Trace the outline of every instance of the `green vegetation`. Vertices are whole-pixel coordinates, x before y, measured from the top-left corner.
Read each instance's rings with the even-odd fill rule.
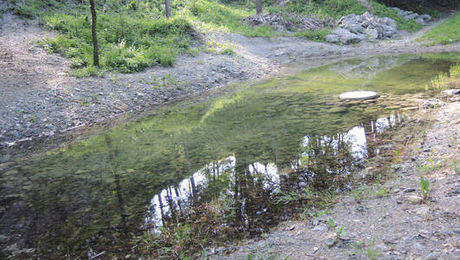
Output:
[[[422,177],[420,177],[420,181],[422,196],[422,197],[425,202],[428,197],[428,194],[430,190],[429,186],[429,182],[426,178]]]
[[[420,40],[427,41],[429,45],[444,44],[448,44],[460,41],[460,30],[457,28],[460,28],[460,12],[458,12],[452,16],[447,20],[421,37]]]
[[[291,32],[280,32],[269,26],[259,26],[253,27],[245,23],[243,19],[254,14],[254,1],[185,0],[173,1],[172,6],[172,15],[170,19],[165,18],[163,1],[157,0],[150,1],[142,0],[131,1],[111,0],[95,0],[98,18],[97,30],[99,41],[101,68],[96,68],[92,61],[91,22],[87,1],[78,0],[72,1],[58,0],[44,1],[36,0],[10,0],[14,12],[27,20],[37,18],[47,28],[60,33],[57,37],[45,40],[42,45],[51,52],[60,53],[71,60],[72,74],[78,77],[89,76],[101,76],[105,70],[127,73],[141,71],[147,67],[157,64],[170,67],[179,54],[194,54],[207,48],[217,53],[229,55],[233,54],[233,47],[215,48],[214,44],[204,44],[197,35],[211,31],[231,32],[251,36],[273,37],[278,35],[304,37],[317,41],[324,41],[326,35],[330,32],[329,28],[314,31],[302,30]],[[297,19],[294,14],[326,20],[337,19],[344,15],[363,12],[367,10],[358,0],[326,0],[322,1],[312,0],[308,4],[298,1],[289,2],[283,8],[265,1],[265,12],[281,14],[288,22]],[[373,1],[375,15],[391,17],[396,20],[400,29],[416,30],[420,27],[414,22],[401,19],[395,11]]]

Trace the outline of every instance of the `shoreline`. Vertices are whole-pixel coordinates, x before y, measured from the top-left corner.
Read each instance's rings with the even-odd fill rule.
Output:
[[[435,22],[416,33],[403,35],[400,40],[389,40],[372,43],[366,42],[351,46],[345,46],[314,42],[305,39],[290,37],[263,38],[259,37],[252,38],[234,34],[211,33],[209,37],[218,42],[232,42],[236,44],[235,55],[230,55],[201,52],[194,57],[181,56],[173,67],[152,67],[143,72],[130,74],[108,73],[102,78],[93,77],[80,79],[66,75],[70,68],[67,60],[61,56],[47,53],[35,43],[36,39],[50,36],[50,32],[45,32],[36,25],[25,25],[16,15],[4,14],[2,18],[4,24],[0,36],[0,54],[4,51],[13,51],[11,57],[0,61],[8,66],[0,74],[6,78],[0,88],[4,91],[0,103],[5,109],[0,112],[1,123],[0,132],[0,162],[8,161],[13,158],[39,150],[54,149],[74,140],[80,139],[119,123],[138,119],[144,116],[154,114],[159,108],[202,96],[213,95],[232,84],[250,85],[275,76],[313,68],[339,60],[383,55],[452,52],[460,52],[460,43],[448,45],[424,46],[414,40],[419,35],[440,23],[442,19]],[[19,30],[22,34],[16,35]]]

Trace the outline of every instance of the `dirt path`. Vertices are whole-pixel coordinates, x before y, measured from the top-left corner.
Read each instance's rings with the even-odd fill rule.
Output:
[[[261,240],[251,240],[235,247],[219,248],[220,253],[226,250],[235,251],[229,255],[212,256],[216,259],[247,259],[250,254],[255,259],[423,259],[460,259],[460,215],[458,211],[460,207],[460,144],[456,141],[460,134],[460,101],[449,104],[434,114],[435,123],[426,133],[426,135],[414,132],[412,138],[421,138],[407,149],[400,164],[389,172],[389,180],[381,184],[362,186],[359,190],[339,199],[338,203],[321,216],[311,216],[308,221],[296,221],[286,222],[276,228]],[[430,190],[427,200],[422,202],[420,180],[422,174],[430,181]],[[424,111],[429,118],[433,111]],[[331,227],[331,219],[337,227]],[[343,231],[337,235],[341,226]]]
[[[44,31],[34,24],[26,25],[17,17],[6,12],[1,18],[0,27],[0,95],[0,162],[9,160],[13,150],[23,151],[34,148],[34,143],[59,143],[56,138],[101,122],[106,122],[122,115],[131,115],[144,111],[152,110],[159,105],[174,101],[193,94],[197,94],[233,83],[252,81],[278,73],[289,64],[303,62],[298,68],[306,69],[344,57],[369,56],[390,53],[405,53],[455,51],[460,51],[460,43],[447,46],[424,47],[414,41],[415,36],[403,36],[401,40],[364,43],[353,46],[341,46],[288,37],[266,38],[252,38],[234,34],[226,35],[217,33],[207,36],[210,40],[235,44],[235,56],[211,53],[199,53],[196,57],[185,56],[179,57],[174,67],[167,68],[156,66],[139,73],[130,74],[108,73],[102,78],[87,78],[79,79],[68,76],[69,64],[67,60],[57,55],[49,54],[37,45],[37,40],[53,35]]]

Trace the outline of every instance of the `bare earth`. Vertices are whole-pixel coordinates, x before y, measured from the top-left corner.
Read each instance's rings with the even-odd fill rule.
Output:
[[[221,252],[232,251],[230,255],[212,256],[216,259],[247,259],[250,254],[255,259],[309,259],[391,259],[460,259],[460,168],[460,145],[454,137],[460,136],[460,101],[450,104],[433,114],[433,111],[424,111],[425,115],[434,118],[435,122],[427,132],[425,137],[411,145],[403,156],[404,160],[400,167],[394,169],[393,174],[382,186],[374,185],[366,187],[359,199],[351,194],[340,198],[336,204],[322,216],[304,222],[298,221],[285,222],[274,229],[261,240],[250,240],[236,247],[221,248]],[[433,162],[441,167],[432,167],[425,176],[430,182],[430,191],[427,201],[422,201],[420,183],[421,165]],[[329,225],[328,219],[333,219],[337,227],[333,228]],[[343,233],[337,238],[337,228],[343,226]],[[378,193],[381,189],[388,190],[384,195]]]

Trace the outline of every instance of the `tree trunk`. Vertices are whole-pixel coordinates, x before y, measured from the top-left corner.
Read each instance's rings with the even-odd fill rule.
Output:
[[[165,13],[167,18],[170,18],[171,14],[171,11],[170,0],[165,0]]]
[[[97,19],[95,7],[94,0],[88,0],[90,1],[90,5],[92,18],[92,30],[93,50],[93,61],[95,66],[99,67],[99,54],[97,37],[96,28],[97,23]]]
[[[256,13],[258,14],[262,14],[262,0],[256,0]]]

